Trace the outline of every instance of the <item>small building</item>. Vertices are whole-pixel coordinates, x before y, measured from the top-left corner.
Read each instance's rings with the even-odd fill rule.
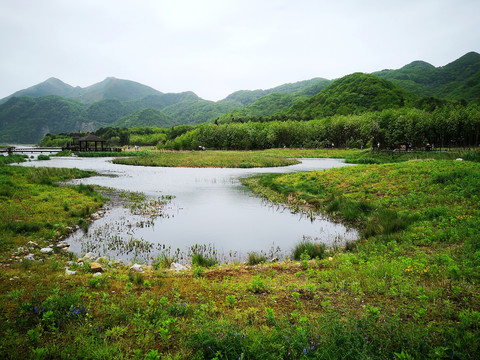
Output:
[[[80,152],[85,151],[85,152],[89,151],[93,151],[97,152],[99,151],[103,152],[105,147],[106,140],[103,139],[95,135],[91,134],[90,134],[78,139],[79,144]]]
[[[105,146],[106,140],[92,134],[89,134],[83,137],[74,137],[72,142],[67,142],[62,150],[70,150],[74,152],[115,152],[122,150],[118,148],[111,148]]]

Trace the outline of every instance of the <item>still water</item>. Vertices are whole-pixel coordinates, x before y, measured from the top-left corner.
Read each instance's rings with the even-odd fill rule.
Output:
[[[239,183],[239,178],[259,173],[279,173],[328,169],[347,165],[340,159],[301,159],[301,164],[286,167],[243,169],[138,167],[112,164],[109,158],[69,158],[53,158],[49,161],[32,161],[23,165],[30,166],[62,167],[95,170],[103,175],[74,181],[74,183],[94,184],[121,190],[140,192],[152,199],[173,195],[173,199],[165,205],[162,216],[148,219],[144,216],[131,214],[129,210],[122,207],[113,206],[108,209],[104,217],[94,222],[87,233],[79,230],[67,239],[73,252],[81,254],[91,251],[98,255],[127,260],[149,262],[163,251],[172,254],[178,251],[186,256],[192,246],[201,245],[205,252],[217,251],[217,256],[225,262],[244,259],[248,252],[255,251],[282,258],[289,254],[294,245],[305,238],[333,245],[357,238],[357,231],[318,217],[313,220],[304,214],[293,214],[282,206],[274,206],[255,196]]]

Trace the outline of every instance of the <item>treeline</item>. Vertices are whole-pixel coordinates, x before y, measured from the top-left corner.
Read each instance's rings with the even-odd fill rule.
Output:
[[[430,112],[414,108],[387,109],[382,111],[365,113],[360,115],[334,116],[317,120],[305,121],[286,120],[265,122],[235,122],[224,124],[203,124],[158,146],[169,149],[195,150],[200,146],[213,149],[247,150],[286,147],[295,147],[314,148],[334,145],[336,147],[367,147],[379,145],[383,148],[396,148],[402,145],[417,147],[423,147],[428,143],[440,147],[470,147],[479,145],[480,137],[480,106],[473,104],[468,106],[456,105],[441,106]]]
[[[480,145],[480,106],[476,104],[466,106],[450,104],[438,107],[432,112],[414,108],[389,109],[356,115],[337,115],[317,120],[303,121],[291,119],[284,115],[275,120],[263,122],[258,119],[220,124],[183,125],[166,128],[153,127],[117,128],[108,127],[97,130],[94,134],[107,140],[107,146],[122,146],[126,145],[155,146],[160,149],[193,150],[203,147],[208,149],[249,150],[288,147],[318,148],[329,146],[355,148],[368,147],[397,148],[403,145],[414,147],[425,147],[427,143],[439,147],[472,147]],[[44,146],[62,146],[74,136],[84,136],[85,132],[72,134],[47,135],[40,144]]]
[[[180,125],[169,128],[161,128],[153,126],[141,126],[129,129],[125,128],[119,128],[107,127],[96,130],[93,134],[106,140],[106,145],[110,147],[130,145],[149,146],[163,146],[166,142],[171,141],[183,134],[196,128],[190,125]],[[88,134],[85,132],[77,132],[75,133],[47,134],[39,143],[40,146],[51,147],[60,147],[64,146],[66,142],[71,142],[74,137],[82,137]]]

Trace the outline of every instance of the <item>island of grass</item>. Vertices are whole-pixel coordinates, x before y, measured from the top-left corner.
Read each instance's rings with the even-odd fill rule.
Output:
[[[177,167],[201,167],[224,168],[243,168],[266,167],[277,167],[298,164],[298,160],[277,156],[265,154],[261,152],[239,151],[205,151],[185,152],[165,151],[163,152],[147,152],[139,156],[127,158],[118,158],[113,160],[114,163],[119,164],[142,166]]]

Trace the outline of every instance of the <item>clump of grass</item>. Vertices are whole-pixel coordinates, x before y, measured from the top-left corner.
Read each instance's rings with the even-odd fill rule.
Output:
[[[258,264],[265,263],[267,260],[265,256],[256,252],[250,252],[249,254],[248,252],[248,257],[247,261],[248,265],[253,266]]]
[[[307,240],[303,240],[295,246],[292,252],[292,258],[297,261],[302,260],[302,256],[307,255],[311,259],[323,259],[325,256],[326,245],[321,243],[316,243]]]
[[[156,270],[165,269],[169,269],[172,263],[177,261],[176,257],[169,256],[166,254],[162,253],[162,254],[158,256],[155,260],[153,264],[154,269]]]
[[[39,161],[50,160],[50,156],[49,155],[45,155],[41,154],[37,156],[39,157],[37,158]]]
[[[206,267],[212,267],[218,264],[218,259],[213,255],[207,256],[203,254],[197,253],[192,256],[191,262],[193,266]]]
[[[462,158],[467,161],[478,162],[480,162],[480,150],[476,150],[474,151],[470,151],[462,153]]]

